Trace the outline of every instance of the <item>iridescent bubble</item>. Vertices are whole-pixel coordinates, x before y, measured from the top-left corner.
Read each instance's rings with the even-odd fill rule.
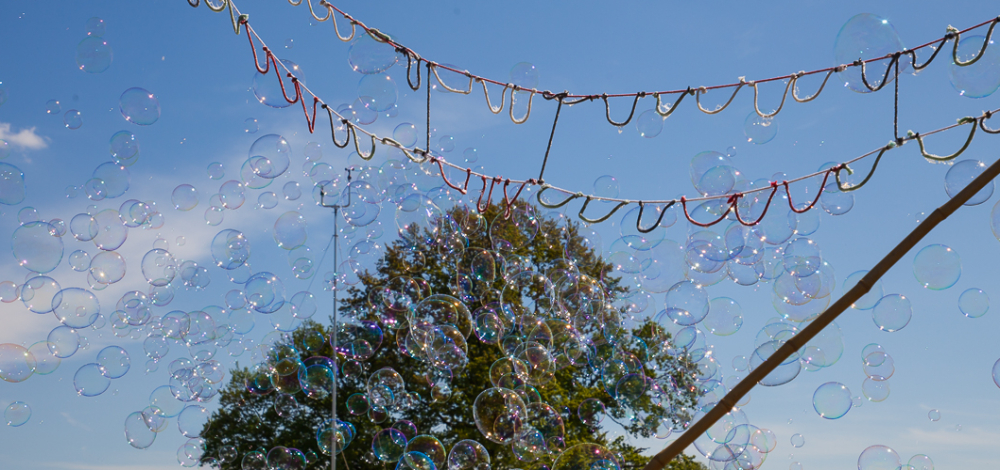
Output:
[[[54,354],[50,348],[51,344],[46,339],[29,346],[28,351],[36,360],[35,374],[42,375],[46,375],[55,371],[61,363],[61,359]]]
[[[748,142],[759,145],[765,144],[774,139],[778,131],[778,122],[776,117],[766,118],[760,116],[754,111],[749,114],[744,122],[744,132]]]
[[[110,379],[103,375],[99,364],[95,363],[91,363],[81,366],[74,375],[74,386],[79,396],[90,397],[97,396],[105,392],[110,387]]]
[[[392,139],[394,140],[404,147],[411,147],[417,143],[417,127],[407,122],[404,122],[392,130]]]
[[[920,250],[916,255],[914,259],[913,271],[916,279],[923,287],[933,290],[942,290],[952,287],[959,279],[961,275],[961,261],[958,253],[949,247],[941,244],[931,244]]]
[[[394,428],[385,428],[375,433],[373,437],[371,446],[376,458],[383,462],[396,462],[402,457],[407,443],[407,438],[402,432]]]
[[[47,347],[50,353],[57,358],[65,358],[70,357],[77,352],[80,346],[80,336],[73,328],[62,325],[51,330],[47,337]]]
[[[213,162],[208,165],[207,170],[208,175],[210,179],[215,180],[219,180],[223,178],[225,173],[224,167],[222,163],[217,162]]]
[[[818,387],[813,396],[813,406],[815,411],[822,417],[828,419],[837,419],[843,417],[852,407],[852,399],[850,391],[845,385],[837,382],[828,382]]]
[[[15,230],[11,238],[11,245],[13,254],[19,265],[31,271],[38,273],[47,273],[55,269],[61,261],[63,256],[63,240],[57,235],[53,226],[45,222],[30,222],[19,227]]]
[[[142,412],[133,412],[127,416],[124,425],[124,431],[127,442],[133,447],[139,449],[145,449],[152,445],[155,440],[157,434],[149,425],[150,423],[144,417]]]
[[[207,409],[199,405],[188,405],[177,416],[178,429],[183,436],[190,438],[194,438],[201,437],[208,429],[210,413]]]
[[[881,280],[878,280],[871,288],[868,292],[852,304],[852,308],[859,310],[868,310],[874,308],[884,295]],[[843,288],[846,292],[855,287],[860,280],[869,272],[862,269],[862,271],[857,271],[849,275],[843,282]]]
[[[85,27],[86,35],[90,37],[101,37],[105,34],[106,30],[106,25],[103,19],[96,17],[90,17],[85,23]]]
[[[285,98],[294,99],[296,95],[293,83],[286,75],[286,69],[292,73],[301,83],[306,84],[306,78],[300,66],[293,62],[285,59],[280,59],[281,66],[273,66],[274,70],[265,75],[258,72],[254,73],[252,84],[252,92],[260,103],[273,108],[285,108],[292,104]],[[282,91],[282,82],[285,86]],[[279,82],[279,75],[282,81]]]
[[[125,120],[141,126],[147,126],[153,124],[160,118],[161,110],[160,105],[155,95],[145,89],[137,87],[133,87],[126,90],[121,96],[119,100],[119,108],[121,113]]]
[[[265,179],[272,179],[282,175],[286,172],[289,166],[292,151],[290,146],[285,138],[276,134],[267,134],[257,139],[251,146],[248,156],[253,163],[253,174]]]
[[[4,416],[7,425],[13,427],[18,427],[26,423],[31,418],[31,409],[29,405],[20,401],[15,401],[8,406],[5,411]]]
[[[455,140],[453,136],[448,135],[444,135],[439,138],[438,143],[438,150],[443,153],[447,153],[453,151],[455,148]]]
[[[653,138],[659,135],[662,131],[664,120],[654,109],[650,109],[641,113],[636,119],[636,127],[641,137]]]
[[[383,72],[393,66],[399,60],[399,56],[391,45],[386,43],[377,41],[367,34],[359,34],[356,39],[352,42],[348,51],[348,61],[351,68],[358,73],[367,74],[375,74]]]
[[[137,161],[139,154],[139,145],[134,135],[127,131],[122,130],[115,133],[110,139],[110,154],[115,162],[123,166],[129,166],[133,164]]]
[[[61,110],[61,106],[60,101],[53,99],[47,101],[45,105],[45,109],[47,114],[58,114]]]
[[[485,470],[490,468],[490,456],[486,448],[480,443],[473,440],[466,439],[456,443],[449,452],[448,459],[447,470]]]
[[[965,66],[960,66],[953,61],[949,66],[949,78],[952,85],[960,95],[972,98],[980,98],[988,96],[995,92],[1000,86],[1000,48],[996,48],[995,41],[991,40],[983,55],[975,63]],[[986,39],[982,34],[972,36],[963,36],[957,46],[957,56],[960,61],[967,62],[978,56]]]
[[[0,162],[0,204],[9,205],[14,205],[19,204],[25,199],[25,189],[24,174],[18,167],[6,163]]]
[[[539,74],[536,68],[533,64],[526,62],[521,62],[514,65],[510,71],[510,83],[522,88],[532,89],[537,88],[539,81]]]
[[[582,423],[590,427],[596,427],[602,422],[606,414],[605,406],[598,398],[587,398],[582,401],[577,410],[577,415]]]
[[[978,160],[969,159],[958,162],[951,166],[945,176],[945,189],[949,197],[954,197],[963,189],[984,171],[987,167],[984,163]],[[994,183],[992,180],[963,205],[972,206],[981,204],[989,200],[994,191]]]
[[[795,277],[804,277],[812,275],[821,267],[822,261],[821,253],[818,245],[812,240],[804,237],[800,237],[788,243],[784,250],[783,257],[783,263],[785,271]]]
[[[858,459],[858,470],[897,470],[902,464],[899,456],[892,448],[882,445],[874,445],[865,449],[860,455]]]
[[[709,332],[717,336],[728,336],[737,332],[743,324],[742,308],[735,300],[727,297],[719,297],[711,300],[710,304],[709,313],[702,323]]]
[[[63,121],[66,128],[74,130],[79,129],[82,125],[82,117],[81,112],[75,109],[69,109],[64,115]]]
[[[258,119],[250,117],[252,118],[247,118],[244,122],[244,131],[247,133],[252,134],[256,133],[259,129]]]
[[[358,88],[358,97],[367,108],[380,112],[390,109],[396,104],[398,97],[398,89],[393,79],[388,74],[370,74],[365,76],[359,81]]]
[[[181,184],[174,189],[171,195],[171,201],[176,209],[180,211],[189,211],[198,205],[198,193],[195,187],[189,184]]]
[[[112,251],[101,251],[91,259],[90,277],[98,283],[107,285],[115,283],[123,279],[126,271],[126,264],[124,258],[119,253]]]
[[[970,318],[978,318],[986,314],[989,308],[989,296],[983,290],[976,288],[971,288],[966,290],[960,295],[958,304],[961,312],[966,316]]]
[[[272,192],[268,191],[261,193],[258,197],[258,207],[262,209],[272,209],[277,206],[278,202],[277,195]]]
[[[129,356],[125,350],[118,346],[107,346],[98,353],[97,362],[101,369],[102,374],[109,379],[117,379],[122,377],[127,373],[130,368],[130,360]]]
[[[796,448],[800,448],[804,446],[805,443],[804,436],[798,433],[796,433],[791,436],[790,441],[791,445]]]
[[[243,233],[232,229],[227,229],[219,232],[213,239],[211,246],[211,253],[216,262],[217,266],[227,270],[232,270],[244,265],[250,256],[250,243]]]
[[[922,454],[915,454],[908,462],[909,468],[903,468],[903,470],[934,470],[934,465],[932,459],[926,455]]]
[[[941,415],[940,411],[936,409],[933,409],[928,412],[928,419],[933,422],[939,421],[941,419]]]
[[[912,309],[910,301],[906,297],[899,294],[891,294],[882,297],[873,309],[873,320],[880,330],[888,332],[894,332],[903,329],[909,322],[912,316]]]
[[[97,320],[100,313],[100,306],[97,297],[90,291],[80,288],[67,288],[59,291],[52,299],[51,307],[57,319],[63,324],[69,327],[78,329],[90,326]]]
[[[609,175],[605,175],[597,178],[594,182],[594,195],[599,197],[618,198],[620,191],[620,187],[617,179]]]
[[[838,33],[834,46],[834,65],[850,64],[860,59],[865,60],[886,56],[905,48],[894,28],[888,20],[869,13],[861,13],[848,20]],[[888,73],[889,59],[866,64],[865,77],[869,85],[876,86],[880,84],[884,75],[887,81],[894,79],[893,73]],[[848,88],[856,92],[865,93],[871,92],[862,81],[861,67],[848,67],[838,75]],[[911,58],[905,54],[900,57],[900,73],[907,73],[911,67]]]
[[[702,321],[710,312],[710,304],[706,290],[692,281],[686,280],[677,283],[667,291],[665,302],[667,315],[674,323],[684,326],[690,326]]]
[[[299,212],[293,211],[289,211],[280,216],[274,224],[274,238],[280,248],[291,250],[303,245],[307,239],[307,227],[305,218]]]
[[[100,73],[108,69],[113,60],[113,50],[107,42],[99,37],[90,36],[85,38],[77,45],[76,52],[76,62],[80,70],[89,73]]]
[[[28,379],[35,371],[37,362],[35,357],[24,347],[13,343],[7,343],[5,344],[0,344],[0,379],[12,383],[18,383]]]
[[[881,402],[888,398],[890,391],[889,383],[886,381],[879,381],[873,380],[870,376],[863,381],[862,388],[863,394],[867,397],[869,401],[876,402]]]

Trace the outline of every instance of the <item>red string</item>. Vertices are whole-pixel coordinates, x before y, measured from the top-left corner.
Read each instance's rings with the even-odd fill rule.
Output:
[[[241,21],[246,27],[244,28],[247,34],[251,49],[253,53],[254,60],[255,66],[258,72],[262,74],[266,74],[270,68],[270,63],[266,58],[265,63],[265,68],[261,68],[259,65],[259,61],[253,41],[252,35],[248,26],[249,26],[245,20]],[[266,46],[262,48],[265,53],[270,52]]]
[[[486,184],[487,180],[486,176],[482,176],[483,183],[483,187],[481,193],[477,202],[477,210],[482,214],[486,212],[489,208],[491,203],[492,193],[495,184],[503,179],[499,176],[495,177],[490,180],[491,182],[487,199],[486,205],[482,207],[482,197],[486,192]]]
[[[471,176],[471,168],[466,168],[467,177],[465,182],[464,187],[459,187],[450,182],[445,172],[442,161],[435,157],[430,157],[431,161],[438,164],[442,178],[447,185],[453,189],[457,190],[463,195],[467,194],[467,190],[468,186]]]
[[[307,122],[308,129],[310,133],[314,133],[316,117],[317,106],[320,100],[314,96],[313,105],[313,111],[311,120],[305,103],[304,97],[301,101],[302,106]],[[299,81],[293,79],[293,83],[295,87],[297,97],[302,97]]]
[[[533,179],[522,182],[520,187],[517,192],[512,199],[508,198],[507,188],[510,183],[509,177],[505,182],[503,187],[504,193],[504,199],[506,206],[504,214],[504,219],[509,219],[511,214],[511,209],[513,204],[517,199],[526,185],[530,182],[534,184],[535,180]]]
[[[742,225],[747,226],[754,226],[759,224],[766,215],[770,205],[776,193],[777,189],[777,181],[771,183],[771,192],[768,198],[763,211],[759,217],[755,221],[751,222],[747,222],[743,220],[739,213],[739,209],[738,205],[733,204],[734,211],[737,219]]]
[[[801,210],[796,208],[792,200],[792,197],[790,193],[788,180],[783,182],[788,198],[790,209],[796,213],[803,213],[813,208],[820,198],[822,194],[831,172],[835,171],[840,165],[836,166],[831,168],[824,173],[824,177],[819,190],[814,200],[808,206]]]
[[[501,86],[507,86],[508,84],[452,67],[423,59],[433,66],[469,77],[481,81]],[[753,80],[754,83],[764,83],[829,72],[841,66],[834,66],[796,74],[789,74],[758,80]],[[604,97],[634,97],[640,93],[631,93],[609,94],[579,95],[566,94],[565,98],[579,98],[592,100]],[[360,21],[333,5],[327,2],[326,5],[335,10],[351,22],[360,26],[369,34],[372,29]],[[398,50],[420,57],[416,52],[381,35],[377,35],[387,43]],[[938,43],[953,36],[946,35],[942,37],[905,51],[905,52],[916,51]],[[698,89],[711,90],[740,86],[746,82],[737,82],[728,84],[702,87]],[[991,19],[957,32],[957,34],[963,34],[967,32],[997,21],[998,17]],[[865,64],[891,58],[896,52],[887,55],[862,61]],[[690,88],[656,92],[654,94],[675,94],[688,92]],[[536,93],[547,93],[538,90],[515,87],[515,90]],[[858,65],[853,63],[844,65],[851,68]],[[652,92],[645,92],[646,95],[652,95]]]

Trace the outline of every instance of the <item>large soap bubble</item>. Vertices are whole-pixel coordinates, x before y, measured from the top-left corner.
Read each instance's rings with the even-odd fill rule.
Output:
[[[975,63],[965,66],[960,66],[953,61],[949,66],[949,77],[951,84],[960,95],[971,98],[981,98],[991,95],[1000,87],[1000,49],[994,44],[995,40],[991,40],[983,55]],[[967,62],[978,56],[986,40],[983,35],[962,36],[957,48],[958,61]]]
[[[57,234],[56,228],[45,222],[30,222],[17,228],[12,235],[12,248],[13,254],[19,265],[31,271],[38,273],[47,273],[55,269],[61,261],[63,256],[63,241]]]
[[[950,247],[940,244],[931,244],[920,250],[914,258],[913,271],[917,280],[923,287],[933,290],[941,290],[949,288],[957,282],[961,275],[961,261],[959,255]]]
[[[845,385],[837,382],[827,382],[816,389],[813,396],[813,406],[816,412],[822,417],[828,419],[837,419],[843,417],[852,408],[852,399],[850,391]]]
[[[156,122],[160,117],[161,111],[159,102],[154,94],[145,89],[137,87],[133,87],[126,90],[121,96],[119,100],[119,105],[120,111],[125,120],[141,126],[147,126]]]

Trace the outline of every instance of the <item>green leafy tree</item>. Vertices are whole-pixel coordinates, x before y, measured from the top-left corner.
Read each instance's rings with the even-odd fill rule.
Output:
[[[561,452],[583,442],[610,448],[623,468],[640,468],[647,460],[629,438],[649,437],[686,424],[698,397],[695,363],[681,351],[670,350],[670,336],[649,319],[632,319],[631,292],[611,264],[600,258],[599,240],[586,228],[558,216],[542,216],[529,204],[516,209],[507,218],[500,207],[492,206],[483,214],[459,206],[442,215],[422,206],[398,219],[400,237],[385,247],[363,246],[380,253],[372,271],[362,271],[340,304],[338,331],[311,321],[271,345],[262,364],[235,369],[206,428],[203,464],[215,464],[221,455],[223,467],[237,468],[248,459],[281,458],[285,448],[302,451],[308,469],[327,467],[333,435],[344,448],[337,466],[354,469],[385,467],[372,452],[373,435],[391,426],[411,440],[417,433],[434,436],[425,452],[443,470],[442,456],[462,439],[476,440],[488,450],[492,469],[551,467]],[[328,338],[338,339],[337,417],[351,425],[330,427],[333,351]],[[489,408],[485,399],[474,413],[479,395],[497,385],[516,397],[506,401],[507,410]],[[705,468],[687,457],[675,460],[669,468],[687,470]],[[490,412],[507,418],[484,422]],[[489,440],[483,430],[496,433]]]

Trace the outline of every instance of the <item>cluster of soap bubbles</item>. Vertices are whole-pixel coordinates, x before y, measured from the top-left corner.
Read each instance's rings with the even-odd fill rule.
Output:
[[[895,373],[894,360],[890,354],[880,345],[876,343],[872,343],[865,346],[862,350],[862,358],[863,370],[866,376],[862,386],[862,392],[869,401],[874,402],[880,402],[886,400],[889,396],[890,390],[888,379]]]
[[[113,51],[111,47],[103,37],[106,31],[106,25],[103,19],[94,17],[87,20],[85,25],[86,33],[86,37],[80,41],[76,48],[76,62],[80,70],[89,73],[101,73],[108,69],[112,62],[113,58]]]

